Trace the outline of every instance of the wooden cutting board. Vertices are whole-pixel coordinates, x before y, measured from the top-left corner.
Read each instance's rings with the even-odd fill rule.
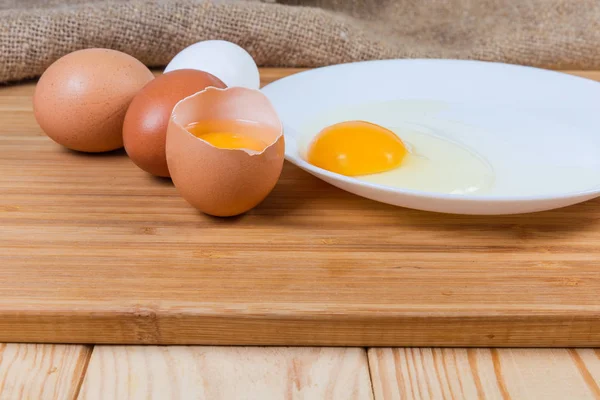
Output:
[[[169,180],[152,178],[134,166],[122,151],[103,155],[85,155],[67,151],[46,138],[34,120],[31,107],[32,84],[0,88],[0,341],[190,344],[423,346],[600,346],[600,199],[555,211],[517,216],[483,217],[444,215],[387,206],[341,191],[288,164],[272,194],[261,205],[244,216],[227,219],[211,218],[193,210],[177,193]],[[295,71],[264,70],[266,81]],[[579,74],[598,79],[599,73]]]

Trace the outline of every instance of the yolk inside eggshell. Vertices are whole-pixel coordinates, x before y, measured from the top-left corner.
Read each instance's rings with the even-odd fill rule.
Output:
[[[244,149],[259,152],[263,151],[268,145],[261,137],[265,131],[273,129],[260,123],[241,120],[211,120],[187,124],[186,129],[195,136],[207,142],[216,147],[224,149]]]

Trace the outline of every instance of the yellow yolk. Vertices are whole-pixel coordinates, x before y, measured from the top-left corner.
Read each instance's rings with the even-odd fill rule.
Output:
[[[407,153],[404,143],[391,131],[378,125],[362,121],[349,121],[332,125],[322,130],[313,141],[308,150],[308,162],[316,166],[332,172],[348,176],[368,175],[388,171],[399,166]]]
[[[266,144],[260,140],[241,134],[230,132],[212,132],[203,134],[197,136],[216,147],[226,149],[247,149],[257,151],[261,151],[265,148]]]
[[[189,132],[216,147],[224,149],[246,149],[259,152],[265,149],[267,144],[261,140],[243,132],[250,129],[244,122],[238,121],[217,121],[200,124],[189,124],[186,128]]]

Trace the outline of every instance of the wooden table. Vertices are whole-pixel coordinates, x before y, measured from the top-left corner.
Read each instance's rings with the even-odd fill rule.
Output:
[[[327,399],[526,399],[578,399],[600,399],[600,351],[591,349],[511,349],[361,348],[261,347],[119,346],[47,345],[26,344],[0,344],[0,399],[7,399],[211,399],[304,399],[308,400]]]
[[[69,399],[73,398],[90,399],[203,398],[318,399],[398,399],[402,398],[445,399],[480,398],[497,399],[570,398],[577,399],[600,398],[600,351],[593,349],[479,349],[323,347],[212,347],[190,346],[101,346],[0,343],[0,399]],[[0,112],[4,124],[12,115],[31,112],[26,106],[16,109],[12,101],[14,97],[29,97],[32,91],[32,83],[1,89]],[[289,74],[290,70],[263,70],[263,78],[267,81]],[[569,72],[600,81],[600,72]]]

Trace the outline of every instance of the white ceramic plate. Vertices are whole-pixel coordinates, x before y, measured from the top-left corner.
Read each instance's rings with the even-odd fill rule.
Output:
[[[422,210],[464,214],[513,214],[546,210],[571,205],[600,196],[600,83],[560,73],[527,67],[487,62],[447,60],[386,60],[354,63],[315,69],[290,76],[270,84],[262,89],[274,105],[284,125],[287,160],[329,183],[354,194],[385,203]],[[483,194],[451,194],[399,188],[366,182],[327,171],[307,163],[302,156],[307,142],[325,125],[354,117],[355,111],[365,108],[373,111],[373,104],[382,102],[397,108],[388,124],[417,125],[434,132],[438,136],[465,146],[487,161],[494,171],[495,181],[493,189]]]

